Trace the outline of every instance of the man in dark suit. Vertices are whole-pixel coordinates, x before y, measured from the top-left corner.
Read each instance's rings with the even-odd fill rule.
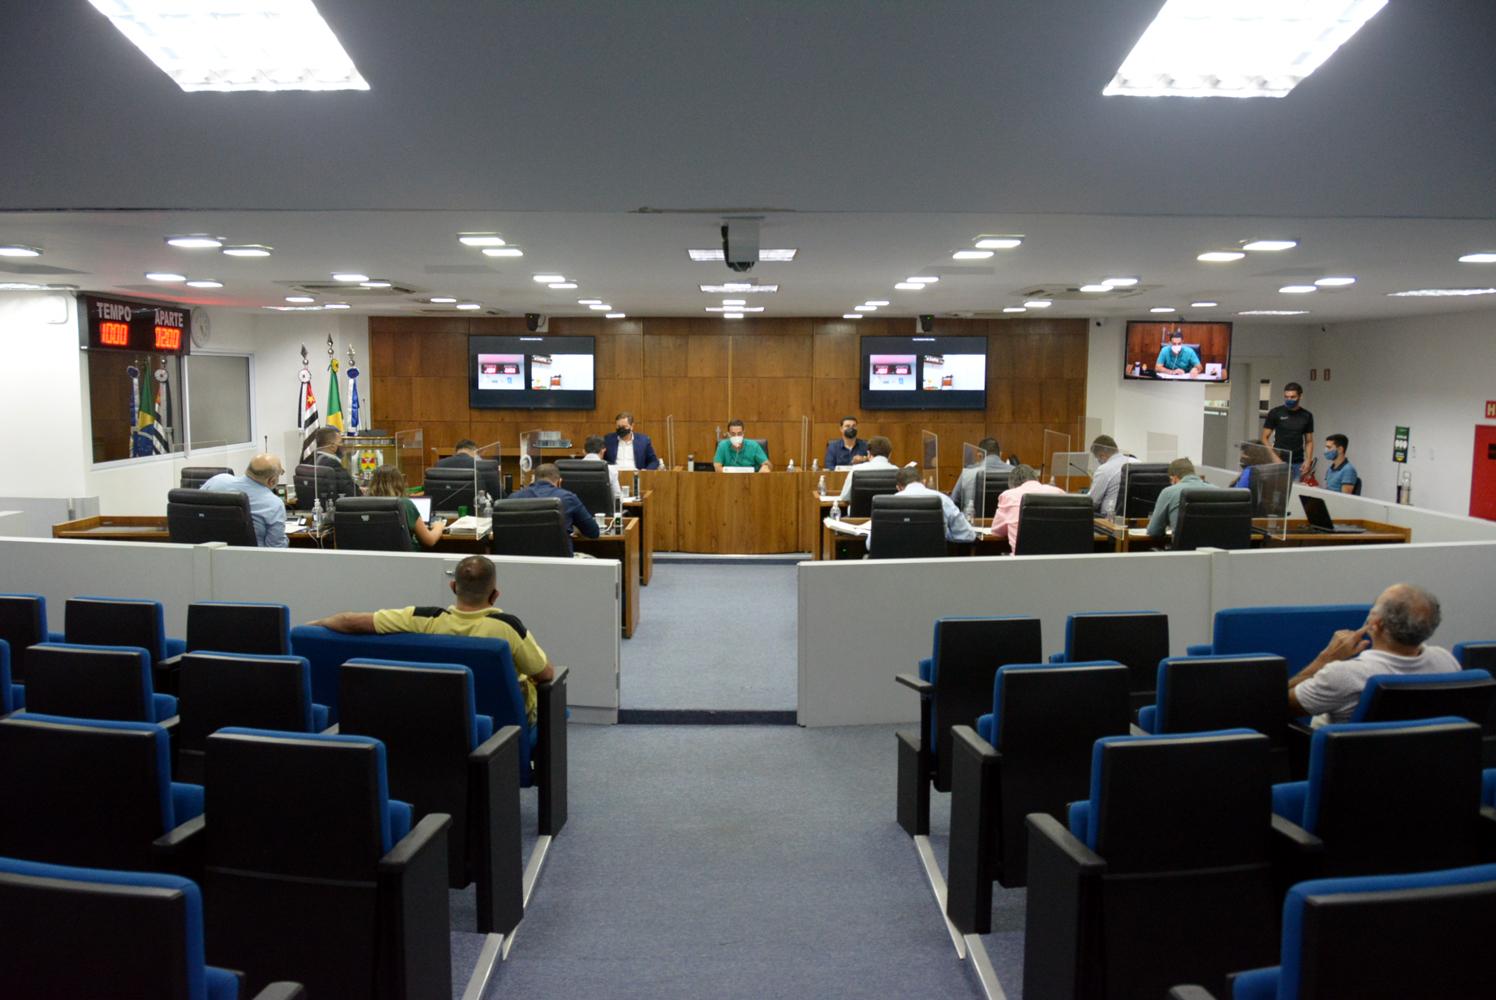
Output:
[[[524,499],[528,498],[545,499],[555,498],[560,500],[566,525],[567,545],[571,549],[571,533],[574,529],[590,539],[599,537],[600,529],[595,519],[575,494],[561,487],[562,479],[558,466],[552,463],[546,463],[537,467],[532,484],[513,493],[510,499]]]
[[[615,432],[605,435],[604,460],[621,470],[646,469],[659,469],[661,464],[649,437],[633,431],[633,415],[625,411],[615,416]]]
[[[299,464],[295,469],[293,478],[296,495],[296,510],[310,510],[317,499],[321,499],[324,509],[330,510],[336,498],[344,496],[360,496],[361,492],[353,477],[341,462],[342,431],[335,427],[325,426],[318,429],[315,436],[316,451],[310,463]]]
[[[497,461],[491,459],[483,460],[478,457],[478,445],[472,439],[461,439],[454,444],[454,454],[437,461],[435,468],[448,468],[473,469],[476,463],[479,471],[478,487],[495,500],[502,498],[502,485]]]

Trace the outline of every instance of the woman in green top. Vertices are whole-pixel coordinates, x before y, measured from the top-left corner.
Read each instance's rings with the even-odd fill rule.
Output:
[[[371,483],[365,496],[398,498],[414,543],[427,548],[433,547],[443,534],[445,523],[444,519],[436,519],[430,527],[420,517],[416,505],[408,499],[406,479],[397,466],[383,465],[375,469]]]

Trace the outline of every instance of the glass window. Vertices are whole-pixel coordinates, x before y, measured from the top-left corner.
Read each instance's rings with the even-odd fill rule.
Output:
[[[187,358],[188,395],[190,447],[196,448],[228,444],[241,444],[252,441],[250,357],[241,355],[195,354]]]
[[[179,452],[183,449],[181,358],[168,355],[136,354],[128,351],[94,350],[84,352],[87,359],[94,463],[99,463],[155,454]],[[138,413],[143,396],[152,418],[143,425]]]

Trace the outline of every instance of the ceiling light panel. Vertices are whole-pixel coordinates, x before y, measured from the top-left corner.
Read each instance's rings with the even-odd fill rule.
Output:
[[[221,253],[227,256],[243,258],[262,258],[271,256],[273,248],[264,245],[250,244],[238,244],[240,245],[225,246],[221,249]]]
[[[994,254],[992,250],[974,249],[964,249],[953,252],[952,259],[957,260],[974,260],[991,258]]]
[[[547,284],[557,283],[566,281],[565,276],[560,274],[548,274],[537,274],[533,276],[533,280],[538,283]]]
[[[1496,252],[1484,251],[1464,255],[1458,258],[1459,262],[1464,263],[1474,263],[1481,264],[1496,263]]]
[[[182,282],[186,281],[186,276],[175,272],[164,272],[155,271],[151,272],[146,272],[145,276],[148,280],[167,283]]]
[[[466,302],[455,304],[455,309],[466,311],[473,311],[481,309],[481,303]]]
[[[523,256],[523,252],[519,247],[509,246],[503,247],[489,247],[485,248],[481,251],[485,256],[501,258],[517,258]]]
[[[1317,69],[1386,4],[1386,0],[1167,0],[1102,92],[1106,96],[1265,97],[1284,97]]]
[[[369,90],[369,86],[311,0],[89,0],[92,5],[184,91],[282,91]]]
[[[1203,262],[1232,262],[1241,260],[1246,256],[1244,252],[1238,251],[1212,251],[1198,254],[1196,260]]]
[[[1356,278],[1352,276],[1327,276],[1317,279],[1314,283],[1317,287],[1326,288],[1345,287],[1356,283]]]
[[[186,285],[193,288],[206,289],[219,288],[223,287],[222,282],[212,279],[193,279],[186,281]]]
[[[621,319],[626,318],[626,313],[622,312],[610,312],[605,314],[605,318],[610,319]]]
[[[1002,313],[1024,313],[1028,311],[1026,307],[1020,306],[1009,306],[1002,309]]]
[[[896,290],[907,291],[915,291],[922,290],[926,287],[924,283],[914,282],[897,282],[894,286]]]
[[[1023,241],[1020,236],[981,236],[973,244],[977,249],[994,250],[1014,249],[1021,245]]]
[[[1295,248],[1298,244],[1297,240],[1287,239],[1261,239],[1242,242],[1242,250],[1253,252],[1280,252]]]
[[[1201,309],[1218,307],[1219,303],[1214,301],[1204,300],[1190,303],[1191,308]]]
[[[761,306],[718,306],[716,307],[708,306],[705,311],[711,312],[728,314],[735,313],[756,313],[765,311],[765,307]]]
[[[336,272],[331,275],[334,281],[353,283],[362,283],[370,280],[369,276],[365,274],[356,272]]]
[[[1084,284],[1079,287],[1078,291],[1085,293],[1105,293],[1113,290],[1110,286],[1103,284]]]
[[[859,313],[847,313],[843,314],[842,318],[848,320],[860,320],[864,318],[863,314]]]
[[[20,244],[0,245],[0,257],[25,258],[32,258],[40,256],[42,252],[41,248]]]
[[[1279,288],[1278,291],[1282,294],[1306,294],[1315,292],[1317,289],[1315,285],[1287,285]]]
[[[461,244],[471,247],[499,247],[504,246],[506,241],[496,233],[459,233],[458,239]]]
[[[798,253],[798,248],[760,248],[758,258],[759,262],[791,262],[795,260]],[[724,250],[718,248],[713,249],[687,249],[689,259],[694,262],[723,262],[725,258]]]
[[[1150,307],[1150,313],[1158,314],[1171,313],[1177,312],[1176,307]]]
[[[1250,310],[1238,312],[1237,315],[1246,316],[1295,316],[1308,315],[1308,310],[1277,310],[1265,309],[1263,310]]]
[[[776,293],[779,289],[779,284],[754,284],[743,282],[728,282],[720,284],[702,284],[698,286],[701,292],[712,294],[769,294]]]
[[[224,242],[221,238],[205,234],[188,234],[166,237],[165,242],[170,246],[185,249],[215,249],[222,246]]]
[[[1496,294],[1496,288],[1430,288],[1404,291],[1393,293],[1388,293],[1390,297],[1460,297]]]
[[[927,284],[939,283],[940,277],[931,275],[932,276],[915,275],[905,280],[912,283]]]
[[[1040,309],[1052,307],[1052,300],[1046,299],[1032,299],[1024,302],[1023,304],[1026,308],[1035,309]]]

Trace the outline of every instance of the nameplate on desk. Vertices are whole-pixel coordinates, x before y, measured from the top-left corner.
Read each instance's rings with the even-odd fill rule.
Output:
[[[727,473],[739,474],[740,473],[752,473],[757,470],[747,466],[724,466],[720,471]]]

